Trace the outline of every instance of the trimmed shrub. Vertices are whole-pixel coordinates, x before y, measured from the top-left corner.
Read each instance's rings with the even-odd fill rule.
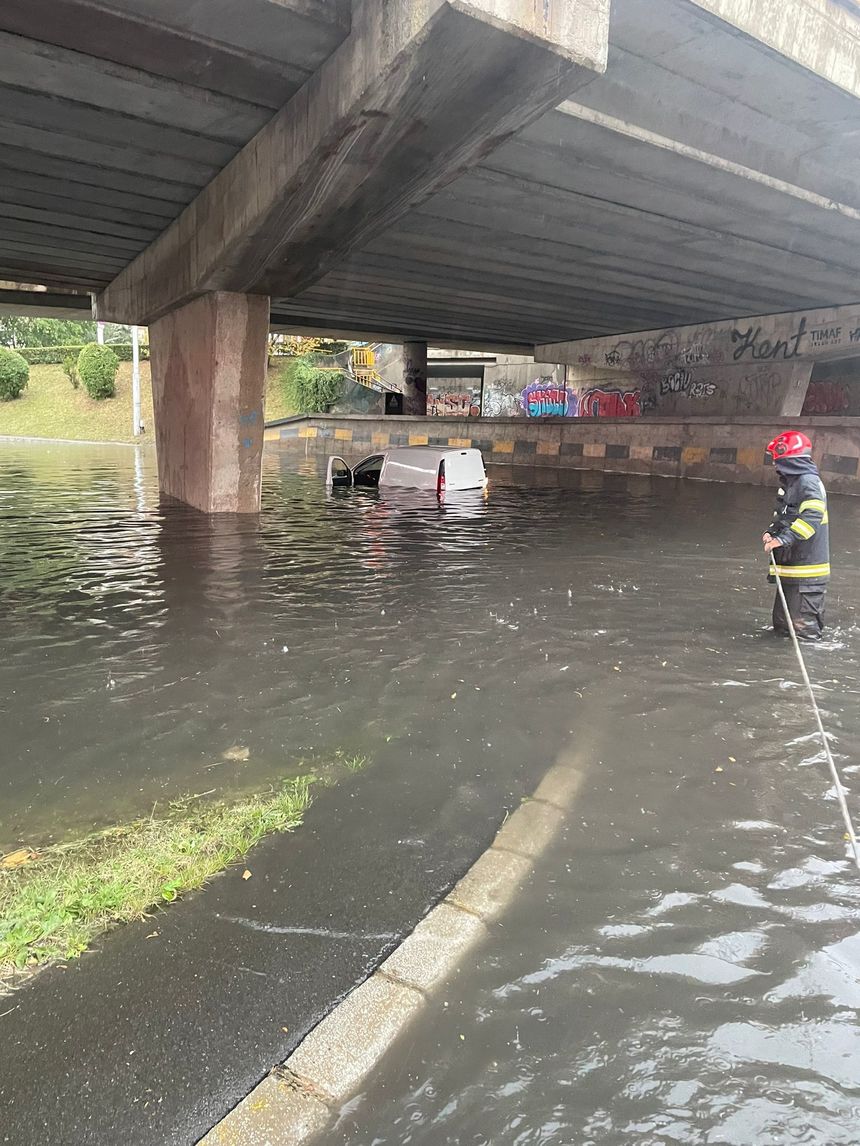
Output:
[[[79,387],[79,380],[77,372],[77,356],[73,354],[69,354],[63,359],[62,367],[72,386],[76,389]]]
[[[285,400],[292,410],[300,414],[319,413],[328,411],[344,394],[344,372],[338,368],[322,366],[308,356],[296,358],[284,367],[280,377]]]
[[[27,362],[17,351],[0,346],[0,400],[6,401],[18,398],[28,383],[29,377],[29,367]]]
[[[38,365],[49,364],[62,365],[71,354],[76,360],[85,344],[75,345],[35,347],[21,347],[17,348],[18,353],[31,365]],[[133,358],[133,352],[132,345],[123,343],[115,344],[107,344],[121,362],[130,362]],[[145,344],[140,344],[140,361],[149,360],[149,347]]]
[[[115,385],[119,362],[118,357],[109,346],[91,342],[82,349],[77,361],[77,375],[90,397],[97,400],[115,397],[116,389]]]

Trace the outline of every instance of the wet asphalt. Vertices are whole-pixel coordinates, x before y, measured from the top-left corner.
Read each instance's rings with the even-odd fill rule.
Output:
[[[249,857],[250,881],[238,867],[173,909],[113,932],[92,952],[63,969],[49,970],[5,1002],[0,1053],[0,1141],[18,1146],[73,1144],[77,1146],[183,1146],[196,1141],[254,1087],[351,988],[360,983],[457,879],[492,838],[505,813],[527,792],[542,768],[538,759],[523,769],[518,787],[486,785],[479,792],[468,784],[392,784],[385,768],[358,775],[322,795],[297,833],[263,842]]]

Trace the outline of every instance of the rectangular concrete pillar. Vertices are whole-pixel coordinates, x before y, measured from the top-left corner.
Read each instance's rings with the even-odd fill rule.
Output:
[[[410,341],[403,345],[403,413],[407,415],[425,416],[427,412],[427,342]]]
[[[157,320],[150,327],[150,348],[160,491],[207,513],[254,513],[259,512],[270,299],[264,296],[216,292],[201,296]]]

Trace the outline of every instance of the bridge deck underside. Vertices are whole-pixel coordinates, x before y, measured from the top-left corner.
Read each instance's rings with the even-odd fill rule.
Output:
[[[856,301],[860,242],[860,156],[853,142],[860,127],[860,105],[855,95],[801,68],[682,0],[614,0],[609,69],[584,89],[407,214],[296,298],[272,300],[275,319],[300,326],[514,346]],[[0,11],[0,278],[92,290],[105,285],[161,232],[349,33],[348,5],[330,0],[246,0],[244,20],[229,19],[233,0],[209,0],[203,33],[198,6],[178,6],[171,0],[129,0],[97,8],[93,0],[6,0]]]
[[[0,279],[93,289],[107,285],[123,267],[153,241],[311,75],[349,32],[349,0],[232,0],[207,0],[204,5],[162,0],[2,0],[0,18]]]
[[[403,219],[297,299],[275,300],[272,310],[287,319],[416,333],[447,341],[485,336],[507,344],[551,341],[855,301],[859,293],[855,271],[860,253],[860,154],[853,142],[860,127],[860,103],[855,97],[676,0],[617,0],[613,7],[608,70],[559,109],[549,114]]]

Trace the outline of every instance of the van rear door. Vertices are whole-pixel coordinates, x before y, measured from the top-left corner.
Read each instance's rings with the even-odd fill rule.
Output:
[[[456,451],[446,454],[446,482],[448,492],[484,488],[487,484],[486,472],[481,451],[475,448]]]
[[[353,478],[352,471],[343,458],[336,456],[330,456],[328,460],[326,480],[326,484],[328,488],[340,487],[347,487],[353,485]]]

